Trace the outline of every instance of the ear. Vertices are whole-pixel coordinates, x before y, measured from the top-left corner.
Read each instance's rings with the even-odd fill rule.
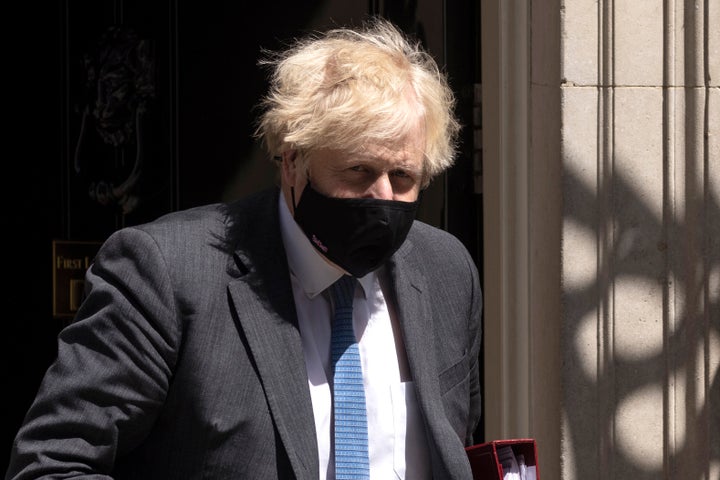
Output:
[[[287,150],[282,153],[281,168],[283,183],[289,186],[295,185],[298,170],[297,161],[297,154],[296,150]]]

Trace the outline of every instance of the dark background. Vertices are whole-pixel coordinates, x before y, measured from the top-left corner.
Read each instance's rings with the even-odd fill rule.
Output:
[[[473,119],[473,87],[480,83],[479,2],[472,0],[448,2],[377,1],[359,2],[332,1],[206,2],[119,0],[58,0],[40,5],[29,2],[7,8],[6,24],[12,24],[4,46],[5,122],[5,211],[9,213],[4,231],[6,248],[5,328],[2,335],[4,402],[0,450],[0,467],[4,473],[13,438],[35,394],[43,374],[57,353],[56,336],[69,319],[53,317],[52,241],[102,241],[117,228],[150,220],[166,212],[211,202],[231,200],[274,183],[274,170],[252,138],[253,107],[264,90],[266,73],[255,67],[261,48],[274,49],[303,32],[335,24],[357,23],[368,13],[384,15],[421,40],[447,70],[458,99],[458,113],[464,126],[461,151],[454,168],[433,183],[424,196],[419,218],[454,233],[465,243],[482,270],[481,195],[473,191],[473,126],[480,126],[477,113]],[[131,134],[121,146],[108,145],[90,124],[81,135],[82,110],[97,98],[97,84],[88,81],[88,64],[99,65],[103,60],[102,36],[114,25],[133,32],[152,53],[152,95],[146,95],[140,143]],[[98,201],[99,184],[118,184],[129,176],[137,154],[137,143],[142,145],[143,171],[133,193],[140,201],[126,213],[122,202],[113,199]]]

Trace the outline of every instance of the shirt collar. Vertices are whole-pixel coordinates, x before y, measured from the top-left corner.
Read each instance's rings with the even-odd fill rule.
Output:
[[[312,245],[303,231],[295,221],[290,212],[282,192],[280,191],[279,207],[280,225],[282,238],[286,252],[290,271],[298,280],[304,292],[309,298],[313,298],[325,290],[343,275],[342,271],[329,264]],[[366,297],[375,281],[376,273],[371,272],[358,280]]]

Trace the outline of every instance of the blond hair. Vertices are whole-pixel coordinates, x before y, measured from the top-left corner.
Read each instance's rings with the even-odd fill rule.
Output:
[[[262,110],[255,133],[256,137],[262,140],[271,157],[278,157],[286,150],[297,150],[304,153],[325,148],[359,152],[365,144],[392,143],[409,135],[419,126],[425,134],[424,157],[424,184],[453,164],[456,151],[456,143],[460,126],[454,115],[455,98],[446,78],[431,55],[387,21],[379,18],[371,18],[358,29],[338,28],[296,40],[293,46],[282,52],[268,52],[258,64],[272,68],[269,91],[259,104]]]

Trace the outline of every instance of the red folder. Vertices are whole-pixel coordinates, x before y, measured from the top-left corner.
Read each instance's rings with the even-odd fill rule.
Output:
[[[466,447],[466,451],[470,462],[473,475],[473,479],[484,480],[503,480],[504,475],[503,468],[498,457],[498,448],[510,445],[516,457],[522,453],[526,466],[535,466],[536,475],[536,479],[540,480],[536,440],[529,438],[522,438],[520,439],[512,439],[496,440],[484,443]]]

